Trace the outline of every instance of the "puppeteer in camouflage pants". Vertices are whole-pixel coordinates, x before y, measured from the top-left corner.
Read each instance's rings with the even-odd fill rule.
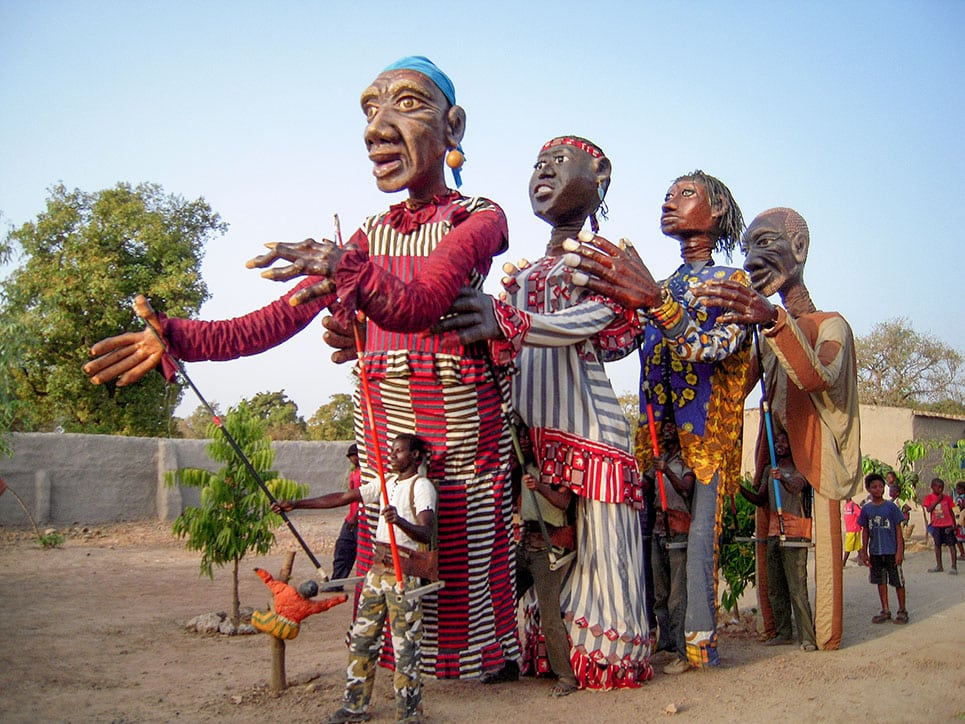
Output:
[[[380,648],[380,639],[387,613],[389,617],[395,660],[394,684],[398,722],[418,721],[421,715],[421,684],[419,672],[420,646],[422,635],[422,612],[419,599],[408,601],[398,594],[394,573],[377,564],[366,574],[361,591],[356,616],[350,634],[346,689],[344,696],[343,708],[351,712],[364,712],[371,698]],[[410,590],[420,585],[417,578],[405,576],[405,590]]]

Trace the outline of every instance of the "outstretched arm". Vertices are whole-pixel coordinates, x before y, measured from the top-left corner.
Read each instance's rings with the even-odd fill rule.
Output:
[[[136,295],[134,308],[138,316],[145,321],[146,326],[144,330],[106,338],[93,345],[89,353],[94,359],[83,366],[84,372],[89,376],[92,383],[96,385],[115,380],[118,386],[125,386],[136,382],[160,363],[164,350],[163,335],[159,318],[144,295]]]
[[[580,243],[564,241],[564,248],[568,253],[565,260],[568,266],[578,269],[582,274],[574,274],[573,280],[575,284],[586,287],[616,301],[629,310],[646,310],[659,306],[661,302],[660,286],[634,248],[626,239],[621,239],[619,247],[603,237],[584,231],[579,234]]]
[[[294,509],[327,509],[345,506],[355,502],[361,502],[362,498],[358,488],[349,490],[331,493],[316,497],[297,500],[278,500],[270,506],[274,513],[288,512]]]
[[[247,268],[268,268],[260,274],[263,278],[278,281],[286,281],[303,276],[314,276],[322,278],[303,288],[290,298],[290,303],[295,306],[335,292],[334,273],[344,250],[331,241],[323,239],[321,243],[309,238],[297,243],[272,242],[265,244],[269,252],[251,259],[246,264]],[[292,264],[276,267],[270,266],[279,259],[288,260]]]
[[[619,248],[605,239],[582,231],[579,236],[581,243],[565,241],[563,247],[569,251],[565,258],[568,265],[586,271],[591,271],[603,280],[602,284],[592,276],[584,277],[574,274],[574,282],[610,295],[628,309],[641,310],[661,332],[678,357],[691,362],[712,363],[725,359],[739,349],[745,338],[745,328],[737,323],[716,319],[710,329],[704,329],[694,318],[705,310],[693,309],[696,305],[690,301],[674,298],[667,287],[659,285],[631,245],[623,239]],[[731,271],[731,278],[746,285],[746,276],[743,271]]]
[[[309,277],[277,300],[246,315],[227,320],[207,321],[158,316],[141,294],[136,298],[135,309],[138,315],[157,332],[157,336],[149,329],[108,338],[96,343],[89,352],[94,359],[82,368],[95,385],[116,379],[119,386],[132,384],[160,364],[166,379],[174,380],[175,368],[164,356],[165,348],[174,356],[184,361],[222,361],[259,353],[277,345],[293,336],[307,325],[334,297],[328,296],[294,308],[288,301],[302,289],[315,283],[317,277]]]
[[[383,329],[398,332],[418,332],[429,329],[447,312],[473,273],[484,274],[488,271],[493,256],[503,250],[508,233],[505,217],[497,206],[470,213],[447,233],[443,239],[424,260],[410,280],[405,281],[391,271],[383,268],[371,259],[367,247],[345,251],[335,275],[339,297],[348,312],[363,311],[369,319]],[[364,236],[360,230],[354,238]]]
[[[726,311],[717,318],[720,323],[754,324],[771,325],[777,320],[777,308],[752,288],[733,279],[708,282],[694,289],[694,295],[702,300],[707,307],[723,307]]]

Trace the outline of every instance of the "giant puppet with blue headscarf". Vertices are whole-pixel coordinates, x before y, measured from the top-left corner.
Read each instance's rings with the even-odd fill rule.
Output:
[[[413,433],[428,441],[434,450],[428,474],[439,490],[439,573],[446,587],[423,600],[425,634],[422,646],[422,672],[444,678],[472,677],[518,662],[511,533],[510,440],[500,409],[509,392],[506,381],[495,381],[486,369],[485,353],[452,337],[425,333],[450,307],[462,286],[481,288],[494,256],[507,249],[507,222],[501,209],[488,199],[466,197],[446,185],[446,165],[458,172],[464,158],[460,147],[467,122],[450,79],[429,60],[417,55],[391,64],[362,92],[361,103],[366,119],[364,140],[378,188],[384,192],[408,191],[408,198],[365,220],[344,246],[328,241],[269,245],[271,251],[249,262],[249,266],[267,267],[280,258],[291,264],[265,270],[263,276],[277,281],[305,277],[271,305],[234,319],[213,322],[160,317],[158,329],[171,354],[185,361],[225,360],[258,353],[289,339],[329,306],[346,330],[360,311],[365,316],[364,358],[376,426],[362,418],[360,392],[355,394],[355,427],[364,482],[375,480],[375,449],[387,452],[398,433]],[[131,384],[159,363],[169,380],[176,372],[157,338],[145,331],[106,339],[92,347],[93,360],[84,367],[95,384],[115,379],[119,385]],[[371,537],[360,531],[358,566],[363,573],[373,564]],[[382,661],[392,665],[391,650]]]

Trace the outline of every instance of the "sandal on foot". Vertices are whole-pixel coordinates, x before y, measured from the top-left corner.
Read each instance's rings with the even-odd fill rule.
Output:
[[[948,574],[953,575],[958,575],[958,571],[956,567],[953,567],[948,570]]]
[[[552,688],[550,692],[550,696],[556,698],[564,697],[578,690],[576,683],[569,683],[557,682]]]
[[[894,623],[899,624],[904,624],[908,623],[909,617],[907,611],[903,610],[899,610],[895,616]]]
[[[678,657],[672,662],[663,668],[663,673],[669,675],[677,675],[685,673],[689,671],[693,668],[689,661]]]
[[[880,613],[872,618],[872,623],[876,624],[880,624],[885,622],[891,620],[891,613],[888,611],[881,611]]]
[[[809,642],[805,642],[800,647],[802,651],[808,652],[812,652],[817,650],[816,644]]]
[[[939,566],[935,566],[937,567],[929,568],[927,572],[931,573],[942,572],[944,571],[943,567]]]

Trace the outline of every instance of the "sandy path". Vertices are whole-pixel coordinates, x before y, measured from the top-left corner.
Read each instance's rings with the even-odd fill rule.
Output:
[[[317,721],[339,705],[346,653],[341,639],[350,621],[348,604],[306,620],[299,638],[287,645],[287,673],[297,683],[279,696],[268,692],[269,648],[266,636],[200,636],[186,632],[183,625],[196,614],[228,608],[230,589],[228,572],[217,570],[214,582],[198,575],[198,557],[171,538],[166,523],[108,525],[88,532],[73,531],[62,549],[42,550],[22,531],[0,531],[0,722],[110,721],[114,722]],[[935,562],[931,550],[915,545],[905,565],[911,623],[907,626],[870,624],[878,598],[863,569],[845,569],[845,636],[842,651],[808,654],[784,647],[766,648],[740,633],[723,636],[720,646],[724,667],[670,678],[661,674],[638,690],[603,693],[579,692],[562,700],[547,698],[548,682],[536,679],[489,687],[470,681],[427,681],[425,687],[426,711],[430,722],[591,721],[648,721],[661,717],[672,703],[682,720],[728,722],[767,721],[944,721],[965,718],[965,577],[926,573]],[[265,608],[271,594],[249,570],[257,564],[277,572],[288,544],[286,531],[275,553],[245,562],[241,604]],[[329,562],[339,518],[331,513],[298,517],[295,523],[324,563]],[[373,706],[376,721],[392,721],[394,709],[388,672],[379,670]],[[306,557],[296,557],[295,578],[313,575]]]

